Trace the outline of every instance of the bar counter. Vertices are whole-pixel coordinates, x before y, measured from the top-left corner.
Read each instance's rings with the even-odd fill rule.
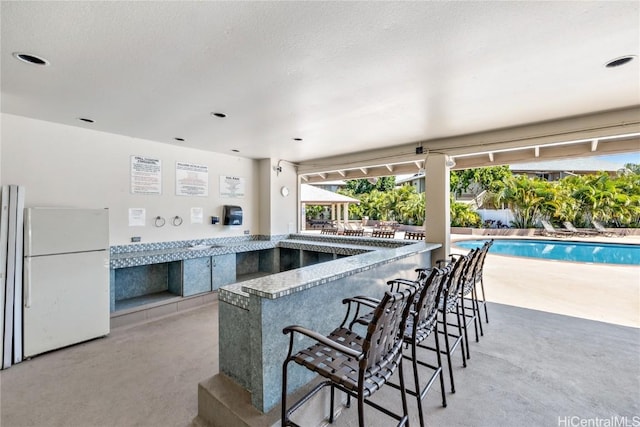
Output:
[[[386,281],[396,278],[414,279],[416,267],[431,266],[431,252],[442,245],[387,239],[370,239],[359,237],[293,235],[277,244],[281,247],[293,247],[301,250],[354,253],[334,260],[225,286],[219,289],[219,330],[220,372],[250,392],[252,405],[264,414],[280,402],[282,362],[286,356],[288,338],[281,333],[284,327],[295,324],[326,334],[339,325],[345,313],[342,299],[357,295],[380,297],[387,289]],[[290,393],[312,380],[313,375],[301,369],[289,375]]]

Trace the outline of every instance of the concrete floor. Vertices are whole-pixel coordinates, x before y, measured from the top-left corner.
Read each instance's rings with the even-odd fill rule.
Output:
[[[511,425],[544,426],[579,425],[580,420],[626,416],[630,424],[640,412],[640,267],[594,266],[519,259],[489,255],[486,262],[486,280],[490,321],[480,342],[471,344],[471,359],[466,369],[461,368],[459,354],[454,360],[457,394],[448,394],[448,408],[440,407],[439,389],[436,385],[426,398],[427,423],[437,426],[500,426]],[[139,325],[113,330],[108,337],[43,355],[14,366],[0,374],[0,423],[2,427],[31,426],[188,426],[197,412],[197,383],[218,373],[217,306],[216,302],[193,310]],[[367,411],[368,426],[384,426],[394,424],[371,409]],[[335,422],[337,426],[355,426],[355,409],[350,409]],[[387,387],[379,396],[390,404],[397,402],[397,392]],[[417,425],[415,403],[409,399],[413,427]]]
[[[442,408],[439,386],[435,386],[426,397],[424,407],[427,425],[452,427],[461,426],[551,426],[608,425],[604,424],[561,424],[559,420],[572,417],[584,419],[627,417],[630,427],[634,416],[640,415],[640,330],[631,328],[504,305],[492,304],[490,308],[490,323],[479,343],[471,342],[471,357],[466,368],[462,368],[458,351],[453,359],[456,394],[447,393],[448,407]],[[367,426],[385,426],[394,425],[391,419],[382,417],[374,410],[366,408]],[[378,399],[399,408],[398,392],[390,388],[380,390]],[[357,426],[357,415],[353,407],[346,411],[337,426]],[[410,422],[412,426],[419,426],[415,401],[409,398]]]

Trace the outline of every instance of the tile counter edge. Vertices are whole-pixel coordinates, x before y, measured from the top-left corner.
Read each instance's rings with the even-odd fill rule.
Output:
[[[247,310],[249,295],[253,294],[266,299],[275,299],[311,288],[318,285],[362,272],[381,265],[419,253],[430,251],[440,248],[440,244],[420,242],[393,248],[380,248],[372,247],[370,252],[333,261],[300,268],[225,286],[219,289],[219,300]]]

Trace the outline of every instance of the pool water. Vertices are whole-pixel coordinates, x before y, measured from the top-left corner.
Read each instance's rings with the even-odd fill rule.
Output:
[[[489,252],[495,254],[544,259],[576,262],[617,264],[640,265],[640,245],[626,244],[581,242],[546,240],[512,239],[496,239]],[[488,239],[457,241],[454,246],[466,249],[473,249],[483,245]]]

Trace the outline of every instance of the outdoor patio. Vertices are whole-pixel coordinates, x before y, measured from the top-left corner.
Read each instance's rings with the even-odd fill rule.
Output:
[[[485,277],[488,297],[490,321],[479,343],[471,342],[471,358],[467,367],[462,369],[458,353],[454,360],[457,393],[448,395],[448,408],[441,408],[437,384],[426,397],[427,424],[434,426],[490,426],[513,425],[542,426],[572,426],[584,419],[608,419],[626,417],[629,423],[640,414],[640,266],[585,265],[502,257],[490,254],[486,260]],[[151,322],[113,330],[108,337],[41,356],[12,367],[1,374],[1,422],[3,426],[189,426],[197,412],[197,383],[218,372],[217,307],[216,303]],[[368,426],[391,426],[390,421],[367,407]],[[355,409],[346,411],[336,422],[336,426],[356,426]],[[398,403],[397,391],[388,388],[377,395],[393,404]],[[418,426],[415,401],[409,398],[412,426]]]

